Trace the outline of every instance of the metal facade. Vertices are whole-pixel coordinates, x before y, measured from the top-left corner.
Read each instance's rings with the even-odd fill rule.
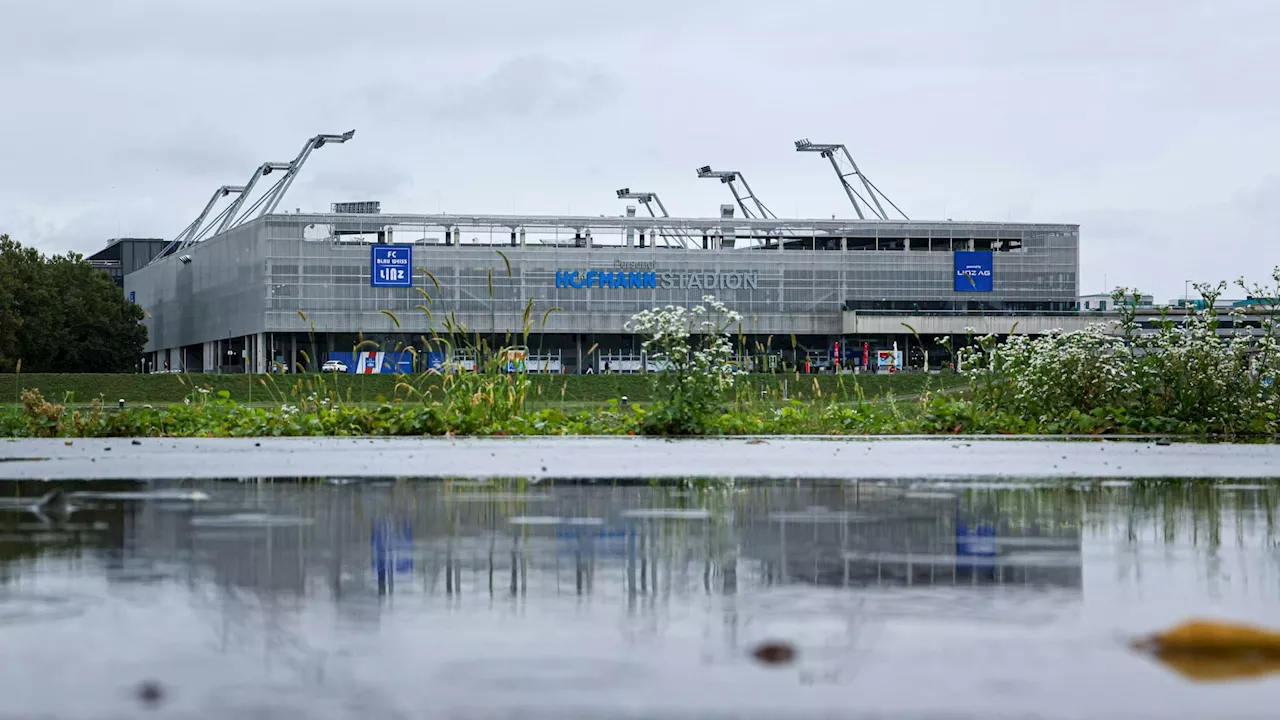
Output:
[[[846,303],[914,303],[935,300],[1005,303],[1075,303],[1078,295],[1079,233],[1075,225],[866,221],[771,221],[626,218],[466,218],[437,216],[279,215],[265,217],[183,250],[189,261],[173,256],[128,275],[125,283],[148,313],[148,352],[261,333],[420,333],[443,329],[442,319],[450,314],[469,329],[485,333],[521,332],[530,298],[535,333],[623,333],[632,314],[658,305],[697,303],[704,294],[714,294],[744,316],[743,333],[840,336]],[[614,270],[615,263],[652,264],[652,272],[700,273],[727,272],[755,273],[756,288],[714,289],[556,288],[556,271]],[[414,242],[414,288],[371,288],[370,246],[343,235],[367,226],[368,234],[399,243]],[[1021,249],[994,253],[994,290],[979,297],[954,291],[953,251],[973,249],[975,240],[1021,240]],[[835,249],[792,248],[692,250],[663,247],[657,234],[675,228],[695,238],[707,234],[730,239],[784,233],[822,238],[815,244]],[[912,249],[840,249],[840,238],[883,238],[885,247],[907,240]],[[658,238],[658,246],[638,247],[637,237]],[[542,234],[520,244],[526,230]]]

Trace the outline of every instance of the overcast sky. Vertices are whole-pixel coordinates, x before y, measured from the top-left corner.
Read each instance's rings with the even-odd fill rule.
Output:
[[[741,170],[765,203],[781,216],[854,216],[828,164],[792,148],[796,138],[847,144],[865,173],[914,219],[1012,220],[1080,223],[1084,291],[1134,284],[1164,299],[1182,295],[1185,280],[1263,278],[1280,260],[1280,90],[1280,0],[933,0],[798,2],[752,0],[606,1],[258,0],[0,0],[0,130],[0,231],[47,252],[93,252],[115,235],[173,237],[196,215],[216,186],[243,183],[259,162],[292,159],[309,135],[358,129],[354,142],[316,152],[281,207],[320,210],[333,201],[380,199],[385,211],[556,214],[621,214],[616,188],[658,191],[674,216],[708,216],[730,198],[723,185],[694,176],[699,165]]]

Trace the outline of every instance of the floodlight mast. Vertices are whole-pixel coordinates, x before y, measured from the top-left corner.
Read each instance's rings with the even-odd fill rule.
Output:
[[[234,192],[244,192],[244,188],[235,184],[225,184],[217,189],[205,205],[205,209],[200,211],[200,214],[178,233],[178,237],[173,238],[151,261],[148,265],[191,244],[192,238],[196,237],[210,212],[219,201]]]
[[[225,185],[216,189],[202,211],[195,220],[183,229],[176,238],[172,241],[157,255],[157,259],[167,255],[190,244],[194,238],[198,236],[200,230],[212,209],[220,199],[234,193],[240,193],[244,192],[244,187]]]
[[[765,206],[754,194],[741,172],[737,171],[713,171],[710,166],[703,166],[696,171],[699,178],[715,178],[728,186],[745,218],[777,219],[776,215]],[[750,199],[756,207],[757,215],[752,213],[746,204],[744,199]],[[745,196],[740,193],[734,182],[740,182],[746,192]]]
[[[905,220],[909,220],[905,213],[899,208],[862,173],[844,144],[833,144],[813,143],[806,139],[794,141],[797,152],[817,152],[823,157],[829,160],[859,218],[865,219],[862,204],[874,213],[877,219],[885,220],[889,219],[881,203],[881,198],[896,210]],[[865,199],[848,180],[849,176],[857,176],[868,195]],[[847,171],[841,167],[840,154],[852,170]]]
[[[643,204],[652,217],[659,217],[652,208],[651,203],[656,204],[661,212],[661,217],[665,218],[670,217],[668,212],[656,193],[646,192],[632,192],[628,187],[616,191],[618,199],[633,199]],[[681,246],[686,248],[694,241],[686,235],[678,232],[675,235]],[[665,243],[670,244],[666,233],[660,233]]]
[[[214,232],[215,236],[238,225],[238,214],[245,201],[252,193],[255,186],[260,179],[276,170],[287,170],[291,168],[291,163],[268,162],[258,167],[227,213],[222,221]]]
[[[291,163],[284,177],[269,192],[268,198],[263,205],[259,217],[273,213],[286,193],[312,151],[321,147],[328,143],[344,143],[354,137],[355,129],[339,135],[333,134],[321,134],[309,139],[295,160]]]

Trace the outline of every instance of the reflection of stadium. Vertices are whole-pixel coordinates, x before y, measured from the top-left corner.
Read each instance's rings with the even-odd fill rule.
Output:
[[[204,488],[218,500],[191,513],[147,505],[125,518],[125,551],[154,566],[187,566],[181,574],[256,593],[327,596],[338,601],[387,595],[514,596],[579,594],[638,598],[679,594],[727,594],[780,584],[812,584],[838,586],[956,584],[1042,584],[1081,587],[1079,511],[1008,507],[1013,490],[926,494],[866,485],[753,486],[736,492],[699,497],[659,487],[599,487],[562,484],[525,493],[503,492],[475,484],[415,483],[395,487],[224,483]],[[230,514],[237,522],[218,520]]]
[[[994,492],[971,493],[964,497],[949,493],[913,493],[898,489],[861,486],[851,493],[843,493],[838,509],[821,503],[799,510],[772,512],[753,521],[748,543],[757,546],[772,581],[785,583],[799,581],[823,585],[1032,584],[1077,587],[1082,585],[1081,532],[1078,517],[1066,519],[1043,512],[1027,521],[1015,521],[1001,511]]]

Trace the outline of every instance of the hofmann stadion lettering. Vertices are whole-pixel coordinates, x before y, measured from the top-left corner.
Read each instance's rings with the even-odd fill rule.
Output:
[[[720,289],[758,289],[758,273],[754,271],[705,271],[683,272],[665,271],[557,270],[555,284],[557,288],[632,289],[701,289],[705,290]]]

